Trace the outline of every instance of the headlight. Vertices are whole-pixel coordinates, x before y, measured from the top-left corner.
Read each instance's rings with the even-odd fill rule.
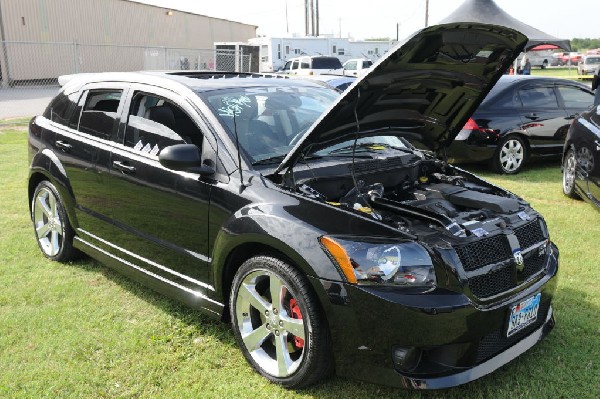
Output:
[[[324,249],[336,263],[350,283],[378,283],[408,286],[433,286],[436,282],[435,273],[431,259],[427,251],[420,245],[414,242],[396,243],[384,242],[380,240],[369,240],[323,236],[319,239]]]

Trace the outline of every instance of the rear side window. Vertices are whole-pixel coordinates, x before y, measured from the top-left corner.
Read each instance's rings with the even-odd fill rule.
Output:
[[[201,148],[202,144],[202,133],[190,117],[177,105],[159,96],[138,92],[134,96],[129,114],[125,137],[125,146],[131,147],[140,152],[155,156],[159,154],[162,149],[170,145],[187,143],[194,144]]]
[[[551,108],[555,109],[558,108],[558,103],[553,87],[528,87],[519,90],[519,96],[522,103],[523,107],[528,108]]]
[[[593,104],[594,100],[594,96],[592,94],[585,91],[579,88],[568,86],[558,86],[558,89],[563,101],[566,108],[570,108],[579,109],[583,111]]]
[[[61,92],[57,97],[55,97],[46,109],[43,116],[62,125],[68,126],[69,122],[70,116],[74,109],[77,101],[78,93],[74,93],[68,96]]]
[[[115,131],[118,123],[118,116],[117,112],[122,94],[122,90],[90,90],[88,94],[80,116],[78,131],[89,134],[99,138],[109,140]]]
[[[342,65],[339,59],[335,57],[320,57],[318,58],[313,58],[312,63],[312,68],[315,69],[341,69]]]
[[[373,64],[373,62],[371,61],[363,61],[362,66],[365,69],[370,68]]]

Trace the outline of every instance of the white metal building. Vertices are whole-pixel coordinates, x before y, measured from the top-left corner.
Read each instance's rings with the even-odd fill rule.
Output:
[[[190,67],[208,67],[209,62],[202,62],[199,57],[186,51],[190,49],[213,49],[213,43],[220,41],[245,41],[256,36],[256,26],[187,12],[153,6],[129,0],[0,0],[0,82],[51,78],[65,73],[107,71],[140,70],[147,66],[163,69],[172,68],[174,63],[181,63]],[[169,54],[166,49],[173,50]]]

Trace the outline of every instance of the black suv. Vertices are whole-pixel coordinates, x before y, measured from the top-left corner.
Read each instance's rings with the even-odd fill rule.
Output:
[[[80,250],[141,282],[214,317],[230,320],[237,342],[251,366],[272,382],[297,389],[332,373],[393,385],[421,389],[450,387],[479,378],[522,354],[544,337],[554,324],[551,302],[556,284],[559,251],[550,240],[544,219],[522,199],[438,158],[528,40],[520,33],[501,27],[470,23],[427,27],[379,61],[368,74],[355,82],[343,95],[318,83],[273,76],[202,72],[98,74],[70,77],[44,114],[31,120],[29,135],[29,198],[36,237],[43,254],[52,260],[68,261]],[[418,142],[432,151],[419,151],[413,145]]]

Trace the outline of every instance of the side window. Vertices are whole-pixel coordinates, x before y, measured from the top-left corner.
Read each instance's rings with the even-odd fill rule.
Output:
[[[310,63],[310,59],[306,58],[302,58],[301,60],[300,67],[302,69],[309,69],[311,68]]]
[[[54,98],[46,109],[43,115],[48,119],[58,123],[66,126],[69,124],[69,120],[77,101],[79,93],[73,93],[68,96],[63,93],[61,93]]]
[[[345,69],[350,70],[355,70],[357,69],[357,65],[356,61],[352,61],[347,63]]]
[[[78,131],[85,133],[90,134],[96,137],[109,140],[113,133],[118,122],[118,117],[117,112],[122,94],[122,90],[90,90],[85,101],[79,120]]]
[[[518,107],[518,108],[522,107],[521,102],[516,91],[511,90],[503,95],[498,97],[493,103],[493,108],[513,108]]]
[[[565,108],[574,108],[584,110],[594,103],[594,96],[591,94],[581,89],[575,87],[567,86],[557,86],[560,94],[564,102]]]
[[[300,61],[297,60],[293,61],[292,66],[292,70],[297,70],[299,66],[299,62]]]
[[[125,146],[133,148],[138,151],[152,155],[157,156],[163,148],[171,145],[187,143],[194,144],[201,148],[202,144],[202,133],[190,117],[177,105],[159,96],[140,92],[134,95],[129,113],[125,137]]]
[[[523,107],[528,108],[558,108],[558,103],[553,87],[545,87],[527,87],[519,90],[519,96],[521,100]]]

